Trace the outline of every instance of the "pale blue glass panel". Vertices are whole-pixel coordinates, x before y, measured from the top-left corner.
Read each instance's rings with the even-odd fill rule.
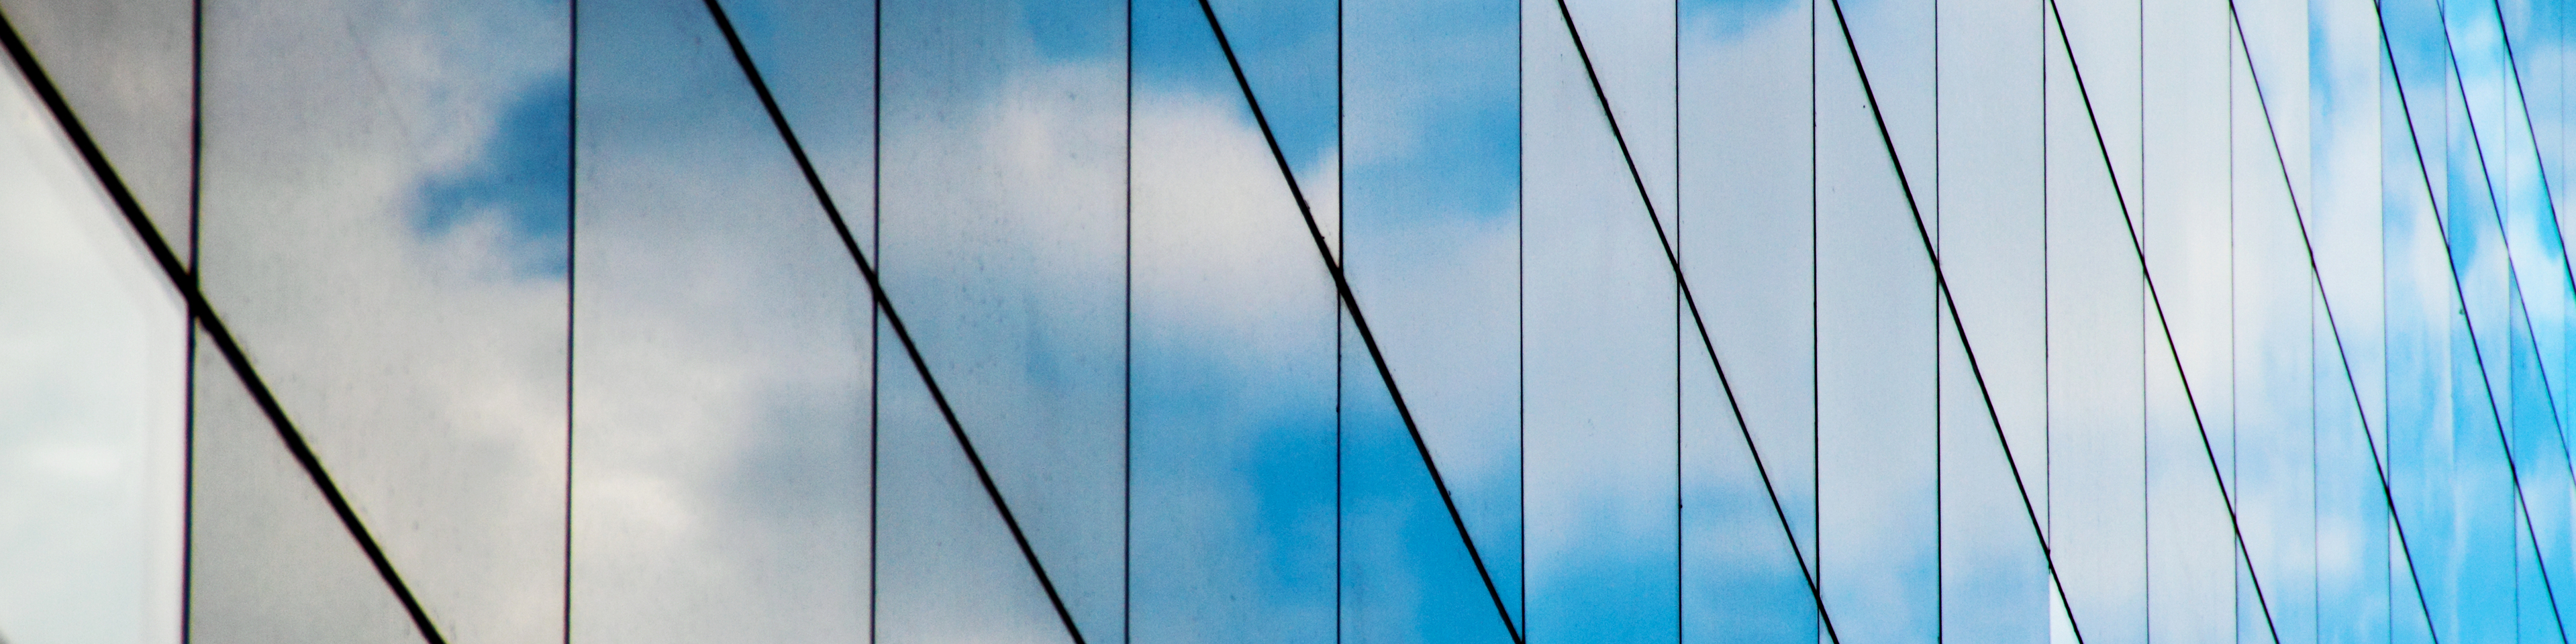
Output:
[[[425,6],[373,1],[309,5],[217,0],[204,3],[199,282],[264,379],[445,637],[461,641],[544,642],[562,639],[566,513],[566,238],[567,4],[540,0],[498,0]],[[194,470],[202,477],[226,477],[228,466],[199,456]],[[230,583],[210,571],[191,578],[206,589]]]
[[[1848,3],[1819,17],[1816,37],[1816,337],[1819,581],[1841,636],[1853,641],[1930,642],[1940,637],[1939,339],[1942,315],[1923,233],[1942,234],[1934,140],[1934,25],[1929,3]],[[1877,104],[1864,93],[1863,72]],[[1903,183],[1895,159],[1903,159]]]
[[[2291,294],[2260,293],[2258,302],[2277,302],[2291,317],[2276,334],[2264,325],[2283,314],[2237,306],[2237,280],[2250,267],[2222,249],[2252,247],[2257,260],[2293,262],[2277,245],[2239,239],[2231,217],[2253,217],[2269,212],[2231,207],[2231,146],[2229,75],[2234,41],[2227,2],[2200,0],[2141,5],[2141,166],[2122,169],[2122,187],[2137,186],[2128,214],[2144,246],[2156,293],[2146,304],[2147,534],[2149,640],[2220,641],[2234,639],[2243,625],[2265,634],[2264,616],[2251,591],[2239,593],[2241,568],[2233,532],[2238,522],[2254,527],[2293,507],[2305,509],[2287,483],[2244,485],[2247,472],[2261,473],[2270,461],[2242,461],[2237,454],[2267,436],[2295,434],[2304,460],[2307,428],[2306,291],[2292,273],[2276,278],[2294,289]],[[2221,482],[2240,505],[2240,515],[2230,515]],[[2104,80],[2100,65],[2086,65],[2088,83]],[[2254,345],[2256,356],[2239,356],[2233,341]],[[2264,414],[2274,408],[2295,409],[2295,419]],[[2275,561],[2258,558],[2256,570],[2281,567]],[[2277,532],[2252,532],[2294,538],[2286,524]],[[2282,586],[2284,574],[2264,578]],[[2278,368],[2259,367],[2277,356]],[[2094,109],[2107,107],[2096,92]]]
[[[2460,628],[2445,594],[2451,587],[2446,572],[2455,568],[2445,550],[2453,520],[2443,509],[2438,489],[2426,485],[2422,447],[2436,431],[2447,432],[2448,423],[2433,427],[2429,421],[2450,416],[2448,394],[2455,389],[2442,369],[2446,369],[2453,339],[2447,329],[2447,270],[2421,172],[2421,161],[2408,118],[2412,97],[2403,92],[2389,60],[2382,56],[2379,63],[2383,200],[2382,228],[2385,286],[2383,343],[2387,425],[2382,437],[2396,517],[2409,525],[2406,548],[2394,553],[2390,565],[2408,570],[2411,579],[2392,578],[2392,591],[2417,602],[2416,610],[2391,609],[2400,626],[2391,629],[2392,641],[2425,642],[2458,637]],[[2436,597],[2446,598],[2438,607],[2433,602]]]
[[[2315,453],[2316,484],[2317,639],[2329,642],[2391,642],[2423,636],[2404,549],[2400,551],[2379,476],[2386,457],[2377,442],[2387,435],[2383,314],[2385,294],[2381,247],[2380,66],[2376,17],[2371,8],[2350,3],[2313,3],[2306,24],[2325,47],[2310,51],[2308,120],[2309,174],[2290,177],[2299,194],[2316,270],[2322,273],[2314,330]],[[2258,168],[2270,156],[2268,130],[2240,131],[2237,156]],[[2241,99],[2235,104],[2238,122],[2247,122],[2248,107]],[[2252,135],[2263,135],[2262,147],[2247,155]]]
[[[2494,253],[2507,269],[2505,379],[2501,395],[2512,400],[2508,430],[2512,463],[2521,473],[2518,509],[2524,523],[2517,557],[2519,613],[2523,637],[2554,637],[2566,631],[2556,608],[2555,580],[2568,578],[2566,543],[2570,485],[2576,483],[2576,469],[2568,468],[2566,444],[2561,441],[2566,416],[2559,401],[2565,388],[2552,381],[2553,364],[2563,374],[2567,312],[2570,274],[2542,184],[2530,126],[2499,26],[2501,3],[2459,3],[2450,7],[2448,22],[2457,88],[2462,88],[2463,122],[2472,128],[2471,160],[2477,187],[2491,203],[2491,225],[2501,246]]]
[[[2455,547],[2463,554],[2452,580],[2460,585],[2453,596],[2467,637],[2526,635],[2521,575],[2526,559],[2517,548],[2529,532],[2521,510],[2528,486],[2539,482],[2522,475],[2507,442],[2525,419],[2526,406],[2537,407],[2541,401],[2518,398],[2512,365],[2513,273],[2497,222],[2500,204],[2486,186],[2486,164],[2479,137],[2493,130],[2491,123],[2481,131],[2476,119],[2492,120],[2494,98],[2489,88],[2462,85],[2462,73],[2477,68],[2442,38],[2443,22],[2437,19],[2423,23],[2435,60],[2461,66],[2423,69],[2429,76],[2453,82],[2448,93],[2415,96],[2440,100],[2428,116],[2417,102],[2419,132],[2439,128],[2441,135],[2426,140],[2426,152],[2440,154],[2447,171],[2434,174],[2436,181],[2446,182],[2439,223],[2448,235],[2448,262],[2457,312],[2457,343],[2452,363],[2459,385],[2454,429],[2451,459],[2444,467],[2456,502]],[[2459,474],[2473,472],[2493,487],[2464,484]]]
[[[2560,212],[2572,206],[2567,161],[2568,130],[2563,115],[2568,104],[2565,47],[2571,13],[2564,3],[2513,0],[2491,3],[2502,27],[2499,33],[2510,54],[2505,72],[2510,83],[2508,127],[2519,128],[2521,138],[2512,140],[2535,157],[2531,175],[2516,177],[2522,193],[2536,199],[2550,220],[2543,248],[2564,255],[2564,237],[2576,231],[2576,213]],[[2574,358],[2564,344],[2554,344],[2550,356],[2554,388],[2559,399],[2576,396],[2576,385],[2557,377],[2559,362]],[[2576,326],[2542,331],[2555,343],[2576,342]],[[2576,419],[2576,413],[2561,405],[2563,418]]]
[[[1697,328],[1685,319],[1680,340],[1683,414],[1683,638],[1688,641],[1814,642],[1824,637],[1804,569],[1816,551],[1813,227],[1812,30],[1818,4],[1797,1],[1753,3],[1683,2],[1679,8],[1680,176],[1677,239],[1700,309],[1748,427],[1741,427],[1697,336]],[[1744,438],[1748,428],[1763,461],[1758,471]]]
[[[2137,83],[2135,7],[2121,3],[2070,3],[2053,8],[2045,23],[2047,205],[2046,248],[2049,408],[2047,520],[2067,606],[2086,643],[2143,642],[2146,635],[2147,514],[2145,396],[2148,350],[2161,348],[2161,334],[2152,330],[2136,253],[2109,170],[2117,167],[2133,178],[2138,162],[2134,106]],[[2097,135],[2086,96],[2106,127]],[[2081,63],[2084,86],[2078,90],[2075,63]]]
[[[881,364],[877,401],[876,531],[869,538],[876,546],[875,591],[865,598],[875,627],[869,641],[896,642],[1013,641],[1068,641],[1072,639],[962,450],[920,379],[896,368],[909,364]],[[902,355],[891,328],[882,328],[879,355],[889,357]],[[1060,592],[1068,586],[1060,568],[1050,568]],[[1025,502],[1016,502],[1015,512],[1031,506]],[[1097,628],[1098,622],[1077,624]]]
[[[1126,556],[1126,146],[1127,83],[1124,2],[1091,1],[883,2],[882,165],[878,166],[879,266],[889,294],[1062,600],[1089,641],[1123,641]],[[1012,618],[975,620],[949,597],[1026,594],[1033,580],[1011,542],[969,536],[993,515],[990,499],[958,495],[966,472],[948,428],[924,408],[883,418],[914,438],[881,445],[879,608],[885,636],[896,640],[971,638],[984,629],[1019,629],[1020,608],[994,609]],[[913,366],[890,335],[882,337],[877,370],[887,384],[913,378]],[[1041,633],[1063,630],[1051,607],[1042,608]]]
[[[2566,405],[2556,402],[2569,398],[2571,390],[2563,375],[2569,367],[2571,309],[2576,302],[2570,295],[2571,274],[2561,233],[2564,222],[2550,191],[2556,178],[2548,166],[2555,151],[2548,148],[2538,110],[2553,107],[2553,88],[2521,71],[2532,64],[2522,60],[2532,35],[2526,32],[2529,8],[2492,3],[2474,7],[2463,37],[2488,42],[2487,63],[2498,98],[2492,116],[2481,105],[2482,133],[2486,135],[2489,177],[2504,204],[2504,224],[2531,328],[2537,370],[2531,376],[2547,381],[2543,397],[2557,413],[2536,446],[2564,455],[2567,446],[2557,436],[2557,427],[2570,421]],[[2564,554],[2549,554],[2554,561]]]
[[[191,231],[192,104],[195,2],[184,0],[141,0],[113,2],[78,0],[13,0],[0,7],[108,159],[174,253],[184,261],[194,252]]]
[[[1940,404],[1942,636],[1994,642],[2046,642],[2052,635],[2051,613],[2056,602],[2031,514],[2047,505],[2047,317],[2045,181],[2042,70],[2044,4],[2025,0],[1944,2],[1939,14],[1940,245],[1944,270],[1967,334],[1965,346],[1946,316],[1941,320]],[[1973,370],[1964,348],[1976,350]]]
[[[1336,636],[1336,296],[1307,225],[1198,4],[1181,0],[1153,0],[1132,5],[1134,64],[1131,130],[1133,369],[1130,605],[1134,641],[1321,641]],[[1338,45],[1330,38],[1332,13],[1312,4],[1218,2],[1215,8],[1325,234],[1333,230],[1334,114],[1339,93],[1327,71]]]
[[[2405,278],[2393,281],[2390,305],[2390,452],[2401,512],[2408,518],[2434,626],[2444,640],[2505,638],[2515,633],[2513,549],[2519,529],[2510,477],[2496,439],[2498,418],[2479,370],[2480,356],[2460,313],[2465,309],[2479,321],[2481,339],[2501,337],[2493,331],[2501,272],[2493,261],[2477,272],[2475,222],[2484,206],[2478,190],[2463,182],[2474,180],[2474,161],[2457,116],[2438,19],[2429,3],[2398,2],[2385,7],[2395,59],[2392,70],[2403,76],[2401,112],[2394,115],[2391,149],[2389,272]],[[2465,297],[2451,281],[2457,276],[2469,289]]]
[[[0,302],[0,372],[0,634],[16,642],[111,643],[176,641],[179,635],[186,368],[184,306],[13,65],[0,64]]]
[[[2570,471],[2563,452],[2558,451],[2551,395],[2530,339],[2533,329],[2523,321],[2525,299],[2516,298],[2510,303],[2516,316],[2508,321],[2513,337],[2512,391],[2519,404],[2511,438],[2513,463],[2524,476],[2518,515],[2529,524],[2517,539],[2517,581],[2518,618],[2523,639],[2535,641],[2556,637],[2563,629],[2558,602],[2557,580],[2566,578],[2564,552],[2568,502],[2566,487]]]
[[[2228,56],[2231,212],[2233,400],[2230,415],[2236,434],[2221,454],[2234,457],[2225,465],[2252,562],[2250,569],[2226,542],[2234,573],[2234,633],[2238,641],[2268,640],[2275,631],[2284,642],[2312,642],[2324,637],[2319,610],[2324,590],[2321,571],[2329,565],[2319,549],[2326,515],[2321,488],[2329,439],[2358,439],[2349,387],[2338,368],[2329,375],[2317,367],[2335,360],[2333,338],[2320,309],[2297,204],[2311,203],[2314,192],[2305,181],[2285,185],[2285,178],[2311,177],[2311,67],[2304,41],[2310,21],[2300,5],[2242,10],[2243,43],[2222,12],[2218,25]],[[2365,457],[2345,465],[2369,465]]]
[[[1681,351],[1679,296],[1657,229],[1671,230],[1675,217],[1672,178],[1676,163],[1672,8],[1645,3],[1571,2],[1570,10],[1645,185],[1640,195],[1557,3],[1533,0],[1522,3],[1524,187],[1525,466],[1530,642],[1662,642],[1679,637],[1678,395]]]
[[[1466,449],[1434,450],[1444,476],[1475,533],[1475,545],[1497,589],[1489,592],[1461,539],[1364,348],[1354,346],[1344,352],[1342,410],[1340,547],[1340,631],[1345,642],[1508,642],[1520,616],[1517,513],[1476,514],[1476,489],[1460,483],[1494,462],[1469,461],[1455,456]],[[1489,425],[1474,438],[1516,448],[1517,429],[1507,424],[1496,431]],[[1520,497],[1517,487],[1487,486],[1487,494],[1512,502]],[[1507,473],[1518,471],[1510,453],[1497,464]],[[1345,338],[1358,345],[1356,325],[1344,324]],[[1459,440],[1451,445],[1484,446]],[[1499,611],[1494,598],[1498,593],[1503,603]],[[1515,412],[1516,404],[1498,408]]]
[[[668,642],[741,639],[778,642],[857,641],[870,635],[871,309],[864,284],[702,3],[685,0],[582,0],[580,16],[575,334],[575,458],[571,629],[581,641]],[[782,49],[859,58],[859,70],[826,77],[796,72],[807,60],[775,63],[791,71],[773,87],[818,134],[805,143],[824,165],[858,240],[871,239],[865,167],[848,167],[871,153],[844,120],[870,118],[866,92],[831,82],[864,82],[870,15],[846,7],[801,13],[798,21],[738,19],[745,40],[770,56]],[[756,17],[776,5],[725,5]]]
[[[1342,637],[1347,641],[1506,641],[1521,612],[1520,250],[1519,7],[1511,0],[1464,0],[1438,3],[1350,3],[1341,7],[1345,143],[1339,248],[1381,348],[1494,584],[1488,592],[1354,325],[1342,335]]]

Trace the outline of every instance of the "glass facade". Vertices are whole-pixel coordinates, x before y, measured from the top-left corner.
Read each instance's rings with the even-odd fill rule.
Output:
[[[2576,214],[2566,215],[2573,10],[2548,0],[116,0],[0,0],[8,57],[0,115],[0,642],[1601,642],[2566,642],[2576,589]]]

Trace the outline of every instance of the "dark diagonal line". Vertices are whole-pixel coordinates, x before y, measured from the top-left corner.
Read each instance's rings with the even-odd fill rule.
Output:
[[[2504,199],[2496,190],[2496,174],[2486,158],[2486,140],[2478,136],[2478,107],[2468,104],[2468,74],[2460,65],[2460,56],[2450,40],[2450,17],[2434,3],[2437,13],[2445,13],[2442,23],[2442,52],[2450,52],[2450,76],[2460,90],[2460,112],[2468,116],[2468,145],[2478,153],[2478,178],[2486,187],[2486,211],[2496,217],[2496,239],[2504,250],[2504,278],[2525,307],[2513,307],[2522,313],[2522,330],[2532,337],[2532,366],[2540,377],[2540,398],[2550,406],[2550,426],[2561,438],[2559,456],[2566,456],[2566,422],[2558,413],[2558,394],[2550,383],[2550,362],[2540,349],[2540,327],[2532,324],[2531,296],[2522,288],[2522,271],[2514,267],[2514,233],[2504,222]],[[2531,556],[2540,563],[2540,590],[2550,593],[2550,616],[2558,625],[2558,639],[2566,642],[2566,616],[2558,612],[2558,594],[2550,583],[2550,567],[2536,547]],[[2506,361],[2512,361],[2512,327],[2506,327]],[[2554,233],[2559,211],[2554,204],[2550,208],[2550,227]],[[2576,464],[2568,464],[2568,482],[2576,485]],[[2500,9],[2496,19],[2496,31],[2504,31],[2504,18]],[[2532,544],[2540,544],[2540,531],[2532,527]],[[2530,118],[2530,106],[2524,106],[2524,118]],[[2548,183],[2543,183],[2543,193],[2548,193]],[[2568,271],[2565,262],[2557,267]],[[2536,146],[2531,155],[2540,155]]]
[[[1963,351],[2000,450],[2012,475],[2034,537],[2054,585],[2059,604],[2067,616],[2070,631],[2079,644],[2083,641],[2083,634],[2060,572],[2054,561],[2054,553],[2004,429],[1999,412],[1964,324],[1964,318],[1948,283],[1938,250],[1914,193],[1869,77],[1847,18],[1839,0],[1832,3],[1837,23],[1880,138],[1935,279],[1935,285]]]
[[[2512,76],[2516,97],[2526,124],[2526,132],[2533,144],[2533,156],[2544,199],[2551,220],[2550,233],[2560,239],[2561,262],[2557,262],[2571,289],[2576,289],[2576,262],[2567,261],[2565,239],[2561,232],[2563,223],[2555,204],[2554,195],[2547,171],[2547,160],[2532,116],[2527,93],[2512,44],[2509,26],[2505,22],[2501,0],[2495,0],[2499,34]],[[2571,482],[2576,482],[2576,456],[2571,456],[2563,420],[2558,427],[2559,443],[2562,453],[2562,462],[2567,465]],[[2525,308],[2526,327],[2537,331],[2528,321],[2529,313]]]
[[[2519,309],[2528,335],[2532,338],[2535,349],[2535,368],[2549,412],[2550,421],[2556,433],[2563,437],[2566,431],[2549,380],[2545,358],[2538,354],[2539,339],[2528,310],[2529,299],[2521,286],[2511,250],[2510,235],[2500,198],[2476,123],[2474,108],[2469,102],[2464,73],[2448,31],[2447,14],[2438,0],[2435,4],[2454,83],[2461,90],[2461,103],[2483,185],[2489,197],[2490,212],[2498,227],[2499,242],[2504,253],[2508,283],[2514,295],[2525,303]],[[2522,488],[2517,484],[2515,497],[2525,512],[2524,524],[2535,545],[2534,556],[2552,612],[2553,622],[2563,644],[2568,641],[2563,614],[2560,609],[2535,522],[2529,514],[2529,503]],[[2512,467],[2510,433],[2499,415],[2498,429]],[[2507,327],[2506,360],[2511,361],[2511,328]],[[2576,469],[2571,469],[2571,483],[2576,485]]]
[[[41,66],[6,16],[0,14],[0,42],[84,160],[96,181],[118,208],[132,232],[142,242],[174,289],[178,291],[263,415],[406,612],[423,639],[430,644],[445,644],[443,637],[364,524],[251,363],[250,359],[200,290],[195,275],[177,257]]]
[[[2489,408],[2495,420],[2500,442],[2517,505],[2522,509],[2522,522],[2535,544],[2541,543],[2520,478],[2507,420],[2503,415],[2477,332],[2458,262],[2429,174],[2429,168],[2404,91],[2402,75],[2390,44],[2384,12],[2375,0],[2374,8],[2382,35],[2383,50],[2387,52],[2392,79],[2399,91],[2401,110],[2424,184],[2429,208],[2442,243],[2448,271],[2472,353]],[[2545,591],[2549,593],[2554,617],[2558,617],[2556,599],[2544,558],[2535,551]],[[2449,42],[2447,18],[2440,25],[2445,45],[2444,55],[2451,60],[2455,77],[2459,70]],[[2471,123],[2471,136],[2475,139],[2474,114],[2470,112],[2464,95],[2462,106]],[[2485,171],[2482,144],[2477,144],[2481,173]],[[2567,641],[2563,621],[2558,621],[2558,633],[2563,643]],[[2507,267],[2509,279],[2513,274],[2508,250]],[[2490,207],[2499,207],[2495,201],[2490,185]],[[2436,3],[2437,15],[2445,11]]]
[[[2468,104],[2464,69],[2460,66],[2456,52],[2448,35],[2447,17],[2440,24],[2444,37],[2445,51],[2452,54],[2446,57],[2450,62],[2456,87],[2461,90],[2463,112],[2474,151],[2478,159],[2479,172],[2485,191],[2489,196],[2490,212],[2498,227],[2499,241],[2505,254],[2507,275],[2513,293],[2526,302],[2525,306],[2519,307],[2526,331],[2537,348],[2538,344],[2537,328],[2529,314],[2527,304],[2531,300],[2521,284],[2513,257],[2509,228],[2502,210],[2504,205],[2497,190],[2477,126],[2473,106]],[[2535,366],[2553,426],[2561,436],[2565,433],[2554,391],[2550,384],[2546,361],[2535,351]],[[2571,483],[2576,483],[2576,470],[2571,470]],[[2543,578],[2545,588],[2549,585],[2548,578],[2544,573]],[[2557,220],[2553,207],[2551,214],[2553,223]],[[2553,612],[2555,617],[2556,605],[2553,592]],[[2437,1],[2437,13],[2441,13]],[[2567,267],[2561,263],[2562,270]]]
[[[1786,541],[1810,594],[1829,641],[1839,643],[1839,637],[1814,571],[1809,567],[1807,556],[1798,545],[1792,524],[1785,511],[1723,364],[1714,348],[1712,337],[1684,272],[1676,249],[1656,212],[1649,192],[1590,56],[1565,0],[1558,0],[1557,6],[1599,105],[1671,270],[1734,420],[1744,441]]]
[[[1497,612],[1511,639],[1516,643],[1524,642],[1523,637],[1495,583],[1394,377],[1369,324],[1350,286],[1340,262],[1336,260],[1326,239],[1243,70],[1217,15],[1208,0],[1198,0],[1202,11],[1276,163],[1324,264],[1333,280],[1343,307],[1350,313],[1355,326],[1398,413]]]
[[[2054,0],[2048,0],[2051,16],[2055,18],[2062,45],[2066,51],[2070,69],[2100,153],[2106,178],[2110,183],[2140,267],[2142,280],[2154,309],[2180,384],[2228,517],[2236,551],[2244,559],[2248,579],[2255,593],[2269,633],[2275,644],[2281,642],[2278,628],[2241,526],[2241,521],[2194,393],[2169,320],[2153,277],[2147,253],[2136,221],[2119,186],[2119,180],[2098,116],[2093,106],[2058,3]]]
[[[2347,349],[2339,327],[2309,231],[2268,105],[2241,21],[2232,0],[2229,12],[2239,41],[2247,52],[2247,66],[2281,174],[2283,185],[2300,232],[2312,278],[2316,286],[2356,410],[2356,415],[2370,453],[2381,492],[2423,614],[2432,644],[2440,644],[2439,632],[2432,625],[2432,615],[2419,570],[2415,563],[2386,468],[2369,425],[2369,419]]]
[[[1077,644],[1086,642],[1076,622],[959,419],[881,283],[879,273],[863,253],[815,167],[799,141],[730,20],[716,0],[705,0],[705,5],[748,81],[845,249],[867,283],[876,307],[883,312],[920,378],[1000,518],[1004,522],[1071,639]]]

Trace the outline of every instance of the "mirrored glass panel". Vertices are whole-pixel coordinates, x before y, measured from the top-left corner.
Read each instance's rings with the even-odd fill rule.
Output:
[[[1679,342],[1681,421],[1681,622],[1685,641],[1816,642],[1825,637],[1808,582],[1816,546],[1814,348],[1814,180],[1811,21],[1821,5],[1805,2],[1751,3],[1681,2],[1677,8],[1680,195],[1676,241],[1694,293],[1685,301]],[[1720,381],[1711,352],[1726,366],[1727,379]]]
[[[1506,641],[1522,627],[1520,308],[1519,5],[1508,1],[1476,0],[1430,4],[1352,3],[1342,6],[1344,163],[1340,170],[1342,226],[1335,240],[1371,328],[1368,338],[1346,322],[1342,336],[1341,538],[1342,638],[1361,641]],[[1370,352],[1373,340],[1407,405],[1399,412]]]
[[[74,108],[173,251],[185,259],[195,250],[192,244],[195,136],[199,133],[195,100],[198,2],[178,0],[145,0],[104,3],[75,0],[13,0],[0,8],[51,77],[67,103]]]
[[[872,462],[878,435],[871,402],[872,319],[867,287],[705,2],[584,0],[580,3],[574,304],[571,627],[574,640],[668,642],[739,638],[779,641],[848,641],[869,638],[872,615]],[[728,2],[740,37],[763,70],[829,64],[833,76],[801,73],[771,88],[811,138],[818,174],[858,198],[841,203],[855,240],[872,240],[868,203],[870,16],[861,9],[804,7],[800,20],[778,20],[779,5]],[[785,50],[814,57],[775,63]]]
[[[13,64],[0,67],[0,166],[0,294],[0,369],[0,636],[23,642],[169,642],[179,633],[186,382],[185,310],[149,257]]]
[[[0,250],[0,636],[16,641],[1534,641],[2472,642],[2561,640],[2576,579],[2576,275],[2567,258],[2565,61],[2575,12],[2534,0],[1650,0],[1285,1],[373,0],[0,1],[13,66],[53,72],[1,97]],[[190,330],[177,304],[202,293],[206,318]]]
[[[1132,642],[1175,642],[1252,637],[1282,641],[1318,641],[1335,637],[1338,540],[1337,380],[1369,375],[1338,370],[1335,285],[1314,239],[1338,227],[1335,55],[1335,15],[1329,4],[1147,0],[1131,4],[1133,60],[1130,126],[1132,423],[1128,616]],[[1231,52],[1221,46],[1213,26],[1223,25]]]
[[[203,8],[198,282],[291,421],[441,636],[470,641],[560,641],[565,594],[566,454],[567,27],[562,3],[500,0],[470,4],[206,2]],[[272,583],[230,580],[199,557],[191,596],[240,596],[210,589]],[[257,462],[215,460],[222,452],[199,452],[193,468],[199,478],[220,478]],[[200,547],[229,547],[206,539],[251,536],[209,532],[195,540]],[[192,619],[234,619],[211,607]],[[265,517],[255,514],[224,519],[257,526]]]
[[[1127,133],[1126,40],[1123,2],[889,2],[881,5],[881,137],[876,188],[878,270],[920,356],[910,357],[895,335],[879,334],[880,442],[877,459],[879,635],[891,641],[950,641],[1020,633],[1029,638],[1059,638],[1069,626],[1089,641],[1123,641],[1127,561]],[[915,388],[933,377],[959,425],[952,428]],[[962,442],[970,439],[982,462],[962,459]],[[1017,525],[995,521],[1005,504]],[[977,467],[991,478],[986,490],[975,481]],[[995,603],[982,609],[961,596]]]

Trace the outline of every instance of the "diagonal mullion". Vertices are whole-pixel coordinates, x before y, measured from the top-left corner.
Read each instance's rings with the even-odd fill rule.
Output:
[[[885,314],[888,325],[895,334],[996,511],[1005,524],[1073,643],[1083,644],[1087,641],[972,441],[890,299],[873,264],[865,256],[810,158],[806,153],[740,37],[717,0],[703,0],[707,10],[724,37],[745,78],[757,96],[781,140],[797,164],[804,179],[853,262],[868,285],[874,306]]]
[[[0,15],[0,47],[4,45],[19,71],[37,93],[58,126],[79,153],[89,169],[172,286],[185,301],[199,327],[203,329],[287,449],[404,610],[415,628],[427,644],[445,644],[445,639],[310,446],[199,287],[195,274],[180,261],[86,129],[5,15]]]
[[[2515,499],[2521,510],[2521,523],[2536,544],[2540,541],[2520,476],[2507,424],[2477,333],[2458,263],[2444,216],[2436,199],[2429,173],[2429,167],[2404,90],[2401,71],[2394,57],[2383,11],[2379,16],[2383,48],[2389,57],[2390,71],[2398,89],[2401,108],[2425,188],[2429,210],[2441,239],[2451,282],[2488,406],[2495,421]],[[2564,644],[2568,639],[2545,560],[2535,551],[2535,557],[2539,562],[2544,589],[2549,595],[2559,637]],[[2458,76],[2456,56],[2451,55],[2446,16],[2441,26],[2445,43],[2444,56],[2453,60],[2454,76]],[[2481,173],[2485,172],[2483,149],[2479,143],[2478,151]],[[2469,114],[2471,137],[2475,140],[2474,115]],[[2513,274],[2508,249],[2507,268],[2509,279]],[[2490,192],[2490,208],[2497,207]],[[2436,14],[2445,13],[2437,2]],[[2379,3],[2374,1],[2374,10],[2379,11]],[[2464,96],[2463,111],[2468,111]]]
[[[1347,279],[1341,263],[1336,260],[1309,203],[1260,104],[1209,0],[1199,0],[1199,5],[1224,56],[1285,183],[1290,192],[1321,259],[1334,282],[1341,306],[1351,314],[1353,322],[1442,502],[1510,638],[1517,644],[1525,641],[1491,575],[1417,423]]]
[[[2439,644],[2439,631],[2433,627],[2431,611],[2394,496],[2386,465],[2381,459],[2377,441],[2369,428],[2369,418],[2351,364],[2351,359],[2336,319],[2304,213],[2301,208],[2271,112],[2248,48],[2247,66],[2281,174],[2284,188],[2301,236],[2312,278],[2318,289],[2320,303],[2325,313],[2355,406],[2356,413],[2394,530],[2421,608],[2425,617],[2429,636],[2434,644]],[[2232,0],[2230,1],[2230,16],[2239,44],[2249,43]]]

